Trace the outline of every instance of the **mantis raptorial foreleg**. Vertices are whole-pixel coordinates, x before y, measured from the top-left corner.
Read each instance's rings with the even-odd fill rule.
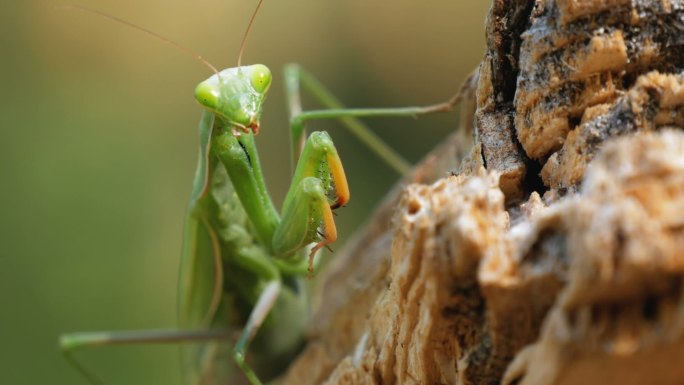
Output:
[[[230,132],[226,131],[215,136],[213,150],[226,168],[233,181],[244,181],[238,185],[234,183],[236,192],[245,208],[250,214],[250,221],[254,224],[256,236],[265,244],[271,244],[274,255],[289,256],[300,250],[316,238],[318,227],[322,223],[323,237],[310,252],[311,257],[320,248],[336,240],[337,234],[331,210],[345,205],[349,198],[349,189],[340,158],[330,136],[325,132],[313,132],[307,139],[283,205],[282,218],[279,218],[268,197],[260,167],[253,134],[246,134],[236,137]],[[336,199],[331,205],[328,201],[327,193],[333,186]],[[309,272],[313,270],[313,262],[310,257]]]
[[[294,175],[292,185],[284,201],[282,223],[274,238],[274,248],[278,254],[287,255],[304,246],[299,242],[293,241],[299,238],[306,239],[310,235],[315,234],[318,230],[298,219],[303,216],[321,218],[323,239],[314,246],[310,253],[310,257],[319,249],[329,243],[333,242],[338,238],[331,210],[345,205],[349,199],[350,194],[344,170],[339,156],[330,136],[325,132],[314,132],[308,138],[299,159]],[[333,186],[336,199],[331,205],[328,201],[327,192]]]

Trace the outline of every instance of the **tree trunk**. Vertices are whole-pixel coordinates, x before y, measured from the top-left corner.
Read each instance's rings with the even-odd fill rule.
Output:
[[[684,0],[494,0],[486,23],[487,51],[477,74],[465,86],[461,129],[425,159],[389,196],[368,225],[327,271],[308,345],[284,378],[284,384],[605,384],[681,384],[684,380],[684,151],[684,73]]]

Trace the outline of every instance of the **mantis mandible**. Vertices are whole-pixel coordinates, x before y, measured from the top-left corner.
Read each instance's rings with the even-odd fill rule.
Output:
[[[332,210],[347,204],[350,195],[342,163],[330,136],[324,131],[305,133],[305,122],[315,119],[338,119],[401,174],[407,172],[410,166],[356,118],[383,116],[411,116],[449,110],[458,102],[458,94],[447,102],[425,107],[347,109],[311,75],[297,65],[289,65],[285,70],[286,95],[291,117],[290,123],[293,173],[291,186],[284,200],[281,212],[277,211],[267,190],[260,164],[255,139],[259,132],[262,107],[272,79],[271,71],[263,64],[243,66],[241,60],[247,36],[263,0],[259,0],[242,40],[237,66],[220,71],[194,52],[151,31],[104,13],[77,6],[66,6],[115,21],[164,41],[191,55],[210,68],[214,74],[195,88],[195,98],[205,110],[199,124],[199,157],[185,224],[179,283],[179,330],[160,330],[120,332],[74,333],[61,336],[60,345],[68,360],[92,383],[102,382],[77,362],[72,354],[75,349],[90,346],[130,343],[182,343],[182,363],[185,384],[228,383],[234,361],[252,385],[257,385],[278,375],[302,346],[308,313],[308,299],[302,278],[313,275],[319,250],[338,239]],[[312,93],[328,109],[302,111],[299,94],[300,86]]]

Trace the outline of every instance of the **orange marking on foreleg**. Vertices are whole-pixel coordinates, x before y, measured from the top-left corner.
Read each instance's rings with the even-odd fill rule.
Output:
[[[321,208],[322,209],[323,227],[323,239],[312,248],[309,257],[308,266],[309,278],[313,277],[313,263],[314,257],[317,251],[331,243],[334,243],[337,239],[337,232],[333,214],[330,206],[326,203],[324,203]]]
[[[342,164],[338,156],[333,156],[329,154],[328,157],[328,163],[335,185],[335,192],[338,200],[331,206],[334,209],[345,206],[350,198],[350,193],[348,184]]]

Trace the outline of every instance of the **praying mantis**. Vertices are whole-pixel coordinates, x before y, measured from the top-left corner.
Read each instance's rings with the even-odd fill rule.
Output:
[[[109,19],[140,31],[171,44],[195,57],[214,73],[195,88],[195,99],[205,109],[199,124],[199,156],[184,229],[178,296],[179,330],[157,330],[125,332],[72,333],[61,336],[60,346],[68,360],[91,384],[102,382],[76,360],[72,352],[82,347],[129,343],[181,343],[184,380],[187,385],[229,383],[236,365],[252,385],[259,385],[278,376],[303,344],[308,314],[308,300],[304,279],[317,269],[319,251],[337,240],[333,211],[349,202],[350,193],[341,159],[329,134],[322,130],[307,134],[305,126],[308,121],[319,119],[338,119],[400,173],[406,173],[410,167],[357,119],[363,117],[396,116],[413,116],[449,110],[458,102],[458,94],[447,102],[423,107],[347,109],[308,72],[297,65],[288,65],[285,70],[286,98],[290,112],[291,160],[294,169],[291,186],[278,213],[267,190],[257,151],[256,138],[261,129],[260,118],[264,101],[272,80],[271,71],[263,64],[242,65],[242,55],[247,37],[263,0],[259,0],[242,40],[237,66],[220,71],[199,55],[155,33],[104,13],[77,6],[68,7]],[[326,109],[303,111],[300,100],[300,88],[310,91]]]

